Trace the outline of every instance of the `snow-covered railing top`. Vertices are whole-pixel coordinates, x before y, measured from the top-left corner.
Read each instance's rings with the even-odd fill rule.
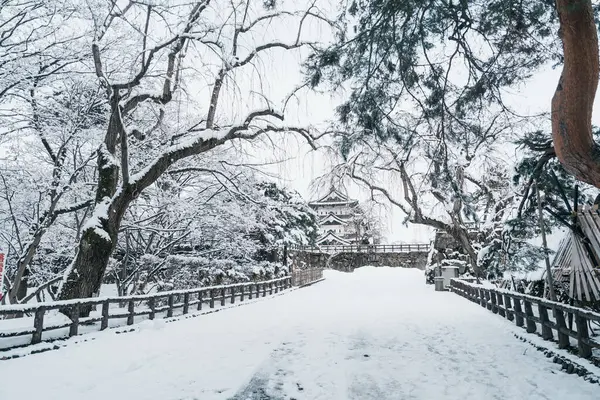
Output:
[[[557,332],[559,349],[571,347],[571,337],[577,341],[577,352],[580,357],[589,358],[593,356],[592,348],[600,348],[600,343],[590,337],[588,325],[591,321],[600,322],[600,313],[529,295],[504,289],[487,287],[479,284],[467,282],[460,279],[451,279],[450,290],[506,318],[511,321],[515,320],[517,326],[526,328],[528,333],[536,333],[539,324],[541,328],[541,337],[546,340],[553,340],[553,330]],[[537,306],[534,312],[533,304]]]
[[[293,246],[288,249],[298,251],[328,253],[383,253],[418,252],[426,252],[430,250],[430,244],[420,243],[408,244],[387,244],[365,245],[330,245],[308,246]]]
[[[265,281],[240,283],[225,285],[220,285],[197,288],[167,291],[141,295],[119,296],[108,296],[56,301],[33,304],[0,305],[0,315],[4,315],[18,312],[22,313],[33,312],[42,307],[47,310],[58,309],[74,305],[99,305],[106,302],[112,303],[114,302],[143,301],[153,298],[163,298],[175,295],[196,294],[200,292],[208,292],[214,290],[218,290],[253,286],[259,284],[266,284],[284,281],[290,277],[282,277]]]

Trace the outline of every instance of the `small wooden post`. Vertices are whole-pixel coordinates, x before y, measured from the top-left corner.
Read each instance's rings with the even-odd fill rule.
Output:
[[[272,295],[273,293],[273,282],[269,282],[269,295]]]
[[[506,313],[505,311],[503,299],[503,295],[500,293],[497,294],[498,310],[499,316],[506,317]]]
[[[277,281],[276,283],[275,281],[275,293],[277,294],[279,292],[279,288],[281,283],[281,281]]]
[[[510,310],[512,309],[511,298],[508,294],[504,294],[504,302],[506,310],[506,317],[509,321],[513,321],[515,317],[514,316],[514,311]]]
[[[156,298],[153,297],[149,298],[148,305],[150,309],[149,319],[152,320],[156,319],[155,318],[155,299]]]
[[[43,323],[45,311],[44,307],[40,307],[36,309],[34,319],[34,327],[35,331],[32,336],[32,344],[40,343],[42,339],[43,329]]]
[[[532,309],[532,306],[530,301],[529,301],[525,299],[522,301],[524,302],[524,306],[526,318],[526,330],[528,333],[532,333],[536,332],[537,329],[535,321],[534,321],[530,318],[534,316]]]
[[[484,289],[479,289],[479,298],[481,306],[485,308],[487,305],[486,306],[486,301],[484,291]]]
[[[258,282],[256,285],[256,298],[259,298],[260,296],[260,285]]]
[[[230,304],[234,304],[235,303],[236,291],[236,287],[234,286],[230,288],[231,294]]]
[[[580,357],[585,358],[590,358],[592,354],[592,350],[590,344],[586,343],[589,339],[589,335],[587,323],[586,319],[577,313],[575,316],[575,321],[577,329],[578,351]]]
[[[542,303],[538,303],[538,310],[540,317],[542,329],[542,338],[545,340],[553,340],[553,334],[552,329],[549,325],[550,322],[548,314],[548,310]]]
[[[188,314],[189,310],[189,293],[187,292],[185,293],[184,294],[184,301],[183,310],[183,314]]]
[[[498,312],[497,302],[496,293],[492,291],[490,292],[491,300],[491,309],[494,314],[497,314]]]
[[[174,299],[174,295],[172,294],[171,293],[168,297],[168,303],[167,318],[172,317],[173,315]]]
[[[221,291],[221,302],[221,306],[225,306],[226,300],[226,288],[222,288]]]
[[[267,288],[266,284],[263,283],[262,285],[263,289],[263,293],[262,296],[264,297],[266,296]]]
[[[514,298],[514,305],[516,324],[517,326],[522,327],[524,326],[524,322],[523,313],[521,306],[521,299],[518,298]]]
[[[198,301],[197,310],[202,310],[203,296],[203,292],[201,289],[198,294]]]
[[[557,326],[557,331],[559,346],[560,349],[564,349],[570,347],[570,342],[569,335],[562,330],[567,330],[566,324],[563,311],[559,309],[555,309],[554,312],[555,317]]]
[[[210,301],[209,306],[210,308],[214,308],[215,306],[215,289],[211,289],[210,292]]]
[[[108,328],[109,316],[109,302],[110,301],[106,300],[102,303],[102,311],[101,330],[104,330]]]
[[[70,326],[69,333],[69,337],[76,336],[78,333],[79,318],[80,312],[80,303],[75,303],[71,308],[71,315],[70,317],[72,322]]]
[[[135,308],[134,310],[135,305],[133,300],[130,299],[128,303],[128,310],[127,325],[132,325],[134,322],[134,316]]]
[[[253,296],[253,285],[252,283],[247,287],[249,287],[248,296],[249,300],[252,300]]]

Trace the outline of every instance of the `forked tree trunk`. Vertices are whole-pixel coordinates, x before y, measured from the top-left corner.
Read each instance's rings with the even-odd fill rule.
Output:
[[[560,21],[560,35],[563,43],[564,59],[564,67],[552,103],[552,134],[557,157],[566,170],[580,180],[600,188],[600,147],[593,141],[591,121],[593,104],[598,84],[599,62],[597,29],[594,21],[591,0],[557,0],[556,3]]]

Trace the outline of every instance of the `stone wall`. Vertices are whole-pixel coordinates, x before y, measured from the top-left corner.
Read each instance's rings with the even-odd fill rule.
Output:
[[[338,253],[333,255],[320,253],[304,252],[290,252],[290,264],[296,268],[328,268],[337,270],[350,272],[357,268],[365,266],[383,266],[425,269],[428,253],[424,252],[390,253]]]

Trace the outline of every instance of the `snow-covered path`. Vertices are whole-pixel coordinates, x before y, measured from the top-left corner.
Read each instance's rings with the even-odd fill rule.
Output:
[[[395,399],[503,399],[600,399],[598,387],[572,375],[567,375],[541,353],[514,338],[511,324],[454,294],[434,292],[432,287],[424,285],[422,271],[385,268],[362,268],[350,274],[327,271],[325,282],[280,296],[216,313],[167,324],[148,322],[137,332],[117,335],[110,331],[98,333],[93,341],[71,345],[62,349],[0,363],[0,399],[137,400],[228,399],[243,400],[294,399],[298,400]]]

